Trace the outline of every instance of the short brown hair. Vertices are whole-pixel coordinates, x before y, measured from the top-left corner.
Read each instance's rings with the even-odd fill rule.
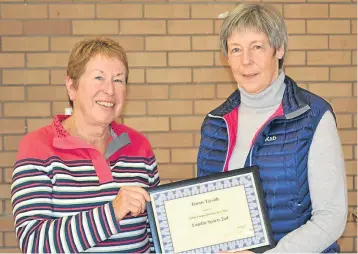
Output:
[[[67,76],[73,80],[75,88],[76,88],[78,80],[85,71],[86,65],[90,60],[93,57],[99,54],[105,56],[112,58],[116,58],[123,63],[126,69],[126,82],[127,84],[129,71],[128,67],[128,63],[126,54],[123,48],[115,41],[107,37],[99,37],[95,38],[82,40],[75,44],[74,48],[72,49],[67,67]],[[69,100],[71,107],[73,107],[73,101]]]

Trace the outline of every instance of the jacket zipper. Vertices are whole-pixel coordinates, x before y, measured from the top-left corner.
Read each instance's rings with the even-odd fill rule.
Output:
[[[226,124],[226,128],[228,133],[228,143],[226,156],[224,164],[222,171],[223,172],[224,172],[226,165],[229,151],[230,145],[230,135],[228,125],[226,119],[224,117],[216,116],[209,114],[207,115],[212,118],[216,118],[224,120],[225,124]]]

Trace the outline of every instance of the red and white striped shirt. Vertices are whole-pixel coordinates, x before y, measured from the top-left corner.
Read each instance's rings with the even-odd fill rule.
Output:
[[[111,123],[112,139],[106,150],[107,159],[97,150],[80,139],[69,135],[60,123],[69,116],[58,115],[54,119],[52,124],[26,135],[20,145],[14,169],[11,189],[13,212],[15,222],[16,232],[22,251],[32,253],[66,253],[89,252],[121,253],[148,252],[152,250],[151,237],[146,212],[136,217],[128,215],[118,223],[115,218],[112,202],[121,186],[130,186],[153,187],[159,184],[159,179],[156,160],[149,143],[145,136],[130,128],[115,122]]]

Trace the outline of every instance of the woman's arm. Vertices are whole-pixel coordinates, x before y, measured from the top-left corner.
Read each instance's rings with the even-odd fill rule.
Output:
[[[347,213],[347,201],[346,178],[344,166],[344,159],[342,153],[341,145],[335,121],[332,113],[328,111],[323,116],[317,128],[310,148],[308,160],[308,177],[309,187],[312,205],[312,217],[306,224],[291,232],[281,239],[275,248],[265,253],[291,253],[295,252],[306,253],[317,253],[321,252],[337,240],[342,234],[346,225]]]
[[[84,251],[100,242],[104,241],[112,235],[118,233],[120,229],[115,217],[112,201],[101,206],[78,213],[76,212],[70,213],[66,216],[56,213],[53,208],[52,187],[52,183],[46,171],[47,167],[42,166],[39,160],[26,158],[21,158],[15,165],[11,188],[13,212],[15,223],[16,232],[22,252],[33,253],[76,253]],[[20,145],[19,153],[24,152]],[[30,149],[30,147],[25,147],[25,149]]]

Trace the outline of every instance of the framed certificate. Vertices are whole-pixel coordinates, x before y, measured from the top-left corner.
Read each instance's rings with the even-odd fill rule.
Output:
[[[147,205],[147,212],[154,245],[156,253],[210,253],[224,251],[232,251],[249,250],[257,252],[261,252],[274,246],[274,242],[265,204],[257,166],[244,168],[197,178],[162,185],[148,190],[151,200]]]

